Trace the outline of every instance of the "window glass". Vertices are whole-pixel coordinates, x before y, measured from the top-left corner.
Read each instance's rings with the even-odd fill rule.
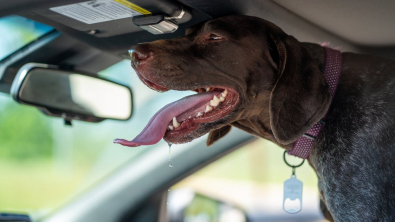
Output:
[[[130,65],[130,61],[125,60],[106,69],[99,73],[103,77],[130,86],[134,94],[134,113],[130,120],[126,121],[106,120],[100,123],[90,123],[78,121],[73,121],[71,126],[66,126],[62,119],[45,116],[35,108],[19,104],[13,101],[9,95],[0,93],[0,174],[2,178],[0,185],[0,212],[29,212],[38,217],[59,206],[83,191],[129,161],[132,161],[155,146],[145,146],[133,148],[127,147],[112,143],[113,139],[118,138],[133,139],[145,125],[154,113],[165,105],[192,93],[190,92],[176,92],[158,93],[145,86],[137,77]],[[163,140],[156,145],[167,148],[167,144]]]
[[[187,222],[204,220],[202,221],[226,221],[227,215],[232,215],[233,221],[244,221],[239,212],[244,212],[251,221],[321,221],[325,221],[319,210],[319,194],[317,186],[317,178],[313,170],[306,161],[301,167],[296,169],[296,175],[303,183],[303,194],[302,211],[296,214],[289,214],[283,211],[282,207],[283,199],[283,182],[291,177],[292,169],[283,162],[283,149],[265,139],[258,139],[250,143],[212,163],[181,181],[170,188],[167,210],[171,221],[182,221]],[[295,157],[287,156],[287,160],[292,164],[299,164],[301,159]],[[212,204],[218,202],[222,204]]]
[[[0,61],[20,48],[24,46],[52,30],[53,28],[37,22],[18,16],[12,15],[14,16],[9,16],[0,18],[0,37],[1,35],[0,44]]]

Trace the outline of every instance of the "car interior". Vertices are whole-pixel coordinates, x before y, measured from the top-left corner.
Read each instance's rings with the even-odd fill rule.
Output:
[[[120,222],[227,221],[326,221],[319,210],[319,197],[315,173],[306,163],[295,172],[304,183],[302,212],[289,215],[282,210],[282,184],[291,174],[291,170],[282,160],[282,150],[274,144],[234,128],[228,135],[210,147],[206,146],[207,135],[187,144],[170,146],[164,141],[152,146],[134,148],[124,147],[111,143],[114,138],[133,138],[161,106],[195,92],[174,91],[159,94],[141,83],[130,64],[130,49],[135,44],[183,36],[187,28],[210,19],[233,14],[256,16],[272,22],[300,41],[329,45],[342,51],[360,53],[395,59],[395,29],[393,25],[395,2],[388,0],[379,1],[249,0],[59,0],[28,0],[10,1],[2,0],[0,6],[0,117],[0,173],[5,181],[0,184],[0,221],[85,222]],[[301,162],[296,158],[289,158],[296,163]]]

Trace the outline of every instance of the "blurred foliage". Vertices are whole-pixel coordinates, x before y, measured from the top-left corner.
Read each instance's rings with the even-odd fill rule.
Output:
[[[0,185],[0,212],[33,212],[55,208],[122,165],[149,149],[146,148],[132,149],[111,143],[116,137],[127,138],[135,134],[147,122],[146,111],[143,106],[140,117],[135,113],[130,121],[116,121],[106,120],[100,123],[91,123],[79,121],[73,121],[73,127],[64,126],[63,119],[49,117],[41,113],[36,108],[16,103],[9,95],[0,93],[0,174],[3,179]],[[17,16],[7,16],[0,19],[0,60],[21,47],[54,28]],[[126,84],[141,92],[140,99],[134,100],[135,104],[145,103],[150,104],[149,98],[155,98],[156,93],[145,86],[131,72],[130,61],[123,61],[100,72],[101,76]],[[153,112],[159,107],[153,107]],[[135,127],[131,128],[131,121]]]
[[[111,78],[128,85],[140,92],[146,97],[139,96],[134,102],[140,108],[134,112],[132,119],[125,121],[106,120],[99,123],[92,123],[80,121],[72,121],[73,127],[65,126],[63,119],[50,117],[43,114],[34,107],[18,104],[9,95],[0,93],[0,174],[3,179],[0,185],[0,212],[17,212],[44,213],[59,206],[105,177],[123,164],[134,159],[144,152],[150,149],[146,147],[132,149],[112,143],[114,138],[128,138],[132,135],[136,135],[149,119],[151,113],[156,111],[162,104],[153,103],[149,100],[155,98],[156,94],[162,95],[170,101],[169,95],[156,93],[145,86],[139,81],[133,81],[137,77],[131,74],[130,61],[122,61],[99,73],[105,78]],[[146,104],[157,106],[146,108]]]
[[[185,210],[185,220],[186,222],[191,221],[218,221],[218,219],[220,212],[220,202],[202,195],[196,194],[192,201],[187,207]]]
[[[50,158],[52,153],[52,133],[47,120],[36,108],[26,106],[22,106],[13,101],[9,100],[8,102],[4,101],[0,103],[2,107],[0,118],[0,139],[1,143],[0,156],[1,159],[18,159],[22,160],[27,159],[46,158]]]
[[[48,158],[51,156],[52,142],[51,130],[48,126],[48,122],[44,119],[44,115],[40,114],[35,108],[25,106],[21,106],[10,99],[1,98],[0,103],[0,110],[2,111],[0,117],[0,159],[17,159]],[[18,49],[53,29],[53,28],[33,21],[19,16],[8,16],[0,19],[0,34],[2,37],[0,43],[0,59],[1,59]],[[0,96],[5,97],[5,94]]]
[[[86,177],[86,175],[89,170],[90,169],[80,165],[76,166],[74,172],[68,176],[58,173],[53,167],[52,159],[40,159],[40,161],[36,160],[29,161],[1,160],[0,163],[0,174],[3,179],[0,186],[0,212],[23,212],[30,211],[36,213],[37,210],[44,211],[43,213],[55,207],[71,198],[76,193],[80,191],[81,183]]]

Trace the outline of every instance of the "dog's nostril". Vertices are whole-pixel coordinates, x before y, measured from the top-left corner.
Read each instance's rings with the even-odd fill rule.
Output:
[[[131,56],[132,62],[132,66],[136,68],[138,67],[139,63],[143,60],[148,58],[150,56],[134,51]]]
[[[132,55],[133,59],[137,61],[140,61],[148,58],[149,56],[150,55],[146,54],[140,52],[134,51]]]
[[[148,58],[151,55],[149,54],[150,53],[146,54],[136,51],[135,50],[132,54],[131,59],[132,57],[132,65],[137,68],[140,62]]]
[[[146,60],[147,60],[153,56],[153,52],[148,48],[148,44],[138,44],[134,46],[133,45],[130,51],[131,53],[132,66],[136,68],[138,68],[136,67],[142,64],[140,63]]]

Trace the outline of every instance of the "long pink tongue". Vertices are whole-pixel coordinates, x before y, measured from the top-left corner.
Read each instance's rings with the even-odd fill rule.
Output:
[[[132,147],[136,147],[142,145],[152,145],[158,143],[163,137],[166,131],[168,125],[171,120],[186,111],[201,103],[205,102],[209,102],[218,92],[205,92],[185,97],[179,100],[169,104],[165,106],[157,112],[154,115],[150,120],[146,126],[139,135],[135,137],[132,141],[121,139],[115,139],[114,143],[120,144],[126,146]]]

